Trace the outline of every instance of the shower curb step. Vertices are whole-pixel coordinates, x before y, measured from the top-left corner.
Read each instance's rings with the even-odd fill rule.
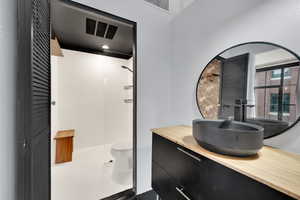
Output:
[[[157,194],[152,190],[149,191],[139,195],[135,195],[135,194],[132,189],[131,189],[115,194],[109,197],[100,200],[156,200],[157,198]]]
[[[135,198],[135,194],[133,190],[131,189],[129,189],[121,192],[108,197],[101,199],[99,200],[130,200]]]

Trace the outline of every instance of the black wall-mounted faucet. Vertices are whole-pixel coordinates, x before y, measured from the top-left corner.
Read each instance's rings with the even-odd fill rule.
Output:
[[[254,107],[254,105],[249,105],[247,104],[247,100],[245,99],[237,99],[236,101],[235,99],[234,114],[234,120],[237,121],[245,122],[247,118],[247,107]]]

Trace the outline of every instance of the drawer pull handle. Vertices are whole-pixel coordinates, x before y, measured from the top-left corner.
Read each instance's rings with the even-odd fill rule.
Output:
[[[198,161],[199,162],[203,161],[199,158],[186,151],[181,148],[177,147],[177,151],[178,150],[190,157]]]
[[[177,187],[176,186],[176,190],[187,200],[192,200],[181,190],[183,189],[181,189]]]

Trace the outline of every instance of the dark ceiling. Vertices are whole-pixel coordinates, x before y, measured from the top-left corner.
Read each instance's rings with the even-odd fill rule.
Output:
[[[66,3],[59,0],[51,0],[51,14],[52,32],[58,40],[60,44],[63,48],[105,55],[128,59],[132,56],[133,48],[133,27],[126,23],[109,18],[103,15],[100,15]],[[106,50],[102,49],[102,45],[108,45],[110,48]]]

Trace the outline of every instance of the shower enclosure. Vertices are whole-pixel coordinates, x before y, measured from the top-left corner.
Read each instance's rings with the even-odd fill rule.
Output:
[[[133,106],[132,97],[133,86],[132,73],[123,69],[119,66],[126,66],[128,70],[132,70],[133,64],[133,59],[128,60],[64,49],[62,50],[64,57],[56,57],[52,56],[52,99],[56,104],[52,106],[52,137],[55,137],[58,131],[71,129],[75,130],[74,143],[73,158],[72,162],[60,164],[56,164],[52,162],[52,196],[54,200],[59,200],[70,199],[77,200],[85,199],[87,200],[100,199],[132,188],[133,164],[132,166],[133,154],[132,146],[133,142]],[[53,161],[55,160],[55,140],[52,140]]]

